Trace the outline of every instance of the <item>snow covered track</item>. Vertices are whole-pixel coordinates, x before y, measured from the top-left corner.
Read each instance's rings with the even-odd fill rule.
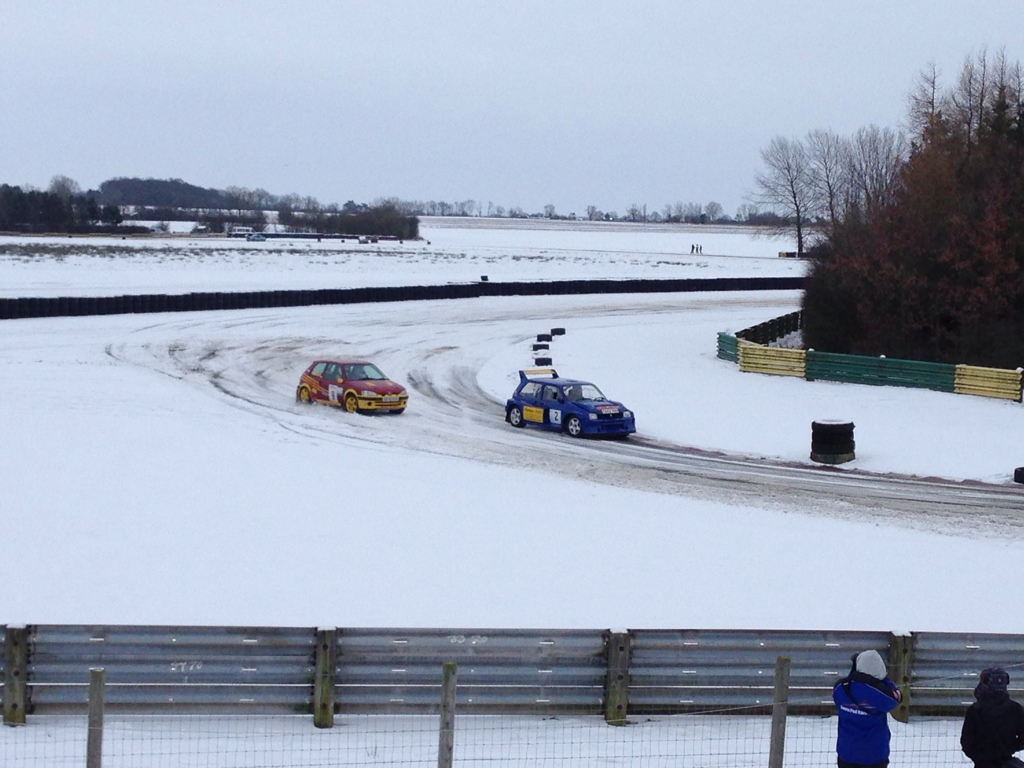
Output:
[[[1024,539],[1024,496],[1016,486],[954,481],[830,468],[688,447],[685,431],[672,439],[644,434],[645,405],[634,392],[620,397],[640,414],[640,433],[628,442],[574,440],[566,436],[512,428],[504,422],[503,401],[515,381],[515,370],[530,364],[528,344],[537,332],[556,324],[571,326],[568,337],[553,348],[557,367],[569,363],[617,328],[635,327],[634,349],[607,349],[625,369],[658,353],[644,346],[645,324],[698,324],[702,313],[732,311],[762,318],[791,303],[793,298],[774,294],[754,297],[738,294],[714,297],[623,297],[483,299],[353,307],[319,307],[122,319],[123,332],[104,345],[110,359],[174,378],[240,413],[236,418],[266,422],[279,433],[322,444],[360,446],[375,452],[429,453],[562,477],[712,501],[859,520],[871,520],[941,532]],[[313,357],[357,355],[374,359],[386,373],[409,387],[412,395],[406,415],[359,417],[321,406],[309,407],[294,403],[294,389],[300,372]],[[612,395],[619,398],[625,379],[615,387],[599,382]],[[663,393],[665,382],[648,384]]]

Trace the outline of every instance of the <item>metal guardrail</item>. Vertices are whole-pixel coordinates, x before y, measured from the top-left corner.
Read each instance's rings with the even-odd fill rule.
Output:
[[[25,714],[42,715],[86,709],[91,668],[106,669],[105,699],[108,708],[130,711],[233,713],[314,713],[318,701],[327,709],[317,724],[330,725],[334,713],[437,712],[443,662],[458,663],[458,707],[464,713],[603,714],[610,722],[630,715],[699,712],[764,713],[771,706],[774,668],[778,657],[790,658],[789,710],[794,713],[831,713],[831,685],[849,670],[851,654],[873,647],[890,660],[890,675],[904,688],[905,714],[962,715],[982,667],[1009,667],[1017,696],[1024,692],[1024,635],[916,633],[905,637],[882,632],[718,630],[676,630],[352,629],[36,625],[0,628],[4,643],[3,672],[4,722],[24,722]]]

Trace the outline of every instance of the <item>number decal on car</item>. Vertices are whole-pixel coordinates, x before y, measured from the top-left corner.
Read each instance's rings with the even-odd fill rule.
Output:
[[[562,411],[557,409],[549,409],[549,417],[550,423],[558,425],[562,425]]]
[[[328,397],[329,401],[334,402],[339,402],[339,398],[344,388],[336,385],[329,385],[328,390]]]

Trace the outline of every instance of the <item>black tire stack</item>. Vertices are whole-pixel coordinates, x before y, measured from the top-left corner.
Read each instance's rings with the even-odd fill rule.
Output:
[[[848,421],[832,420],[812,421],[811,460],[819,463],[835,465],[855,460],[854,423]]]
[[[549,333],[540,333],[536,335],[536,342],[532,346],[532,353],[534,357],[534,365],[539,366],[551,366],[553,363],[553,358],[551,357],[550,346],[554,336],[565,334],[565,328],[552,328]]]

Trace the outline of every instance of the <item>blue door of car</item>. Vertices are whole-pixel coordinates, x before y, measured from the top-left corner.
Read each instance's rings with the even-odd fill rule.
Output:
[[[557,429],[561,429],[562,425],[562,397],[559,388],[553,385],[545,385],[541,393],[542,405],[545,411],[545,425],[551,428]]]

